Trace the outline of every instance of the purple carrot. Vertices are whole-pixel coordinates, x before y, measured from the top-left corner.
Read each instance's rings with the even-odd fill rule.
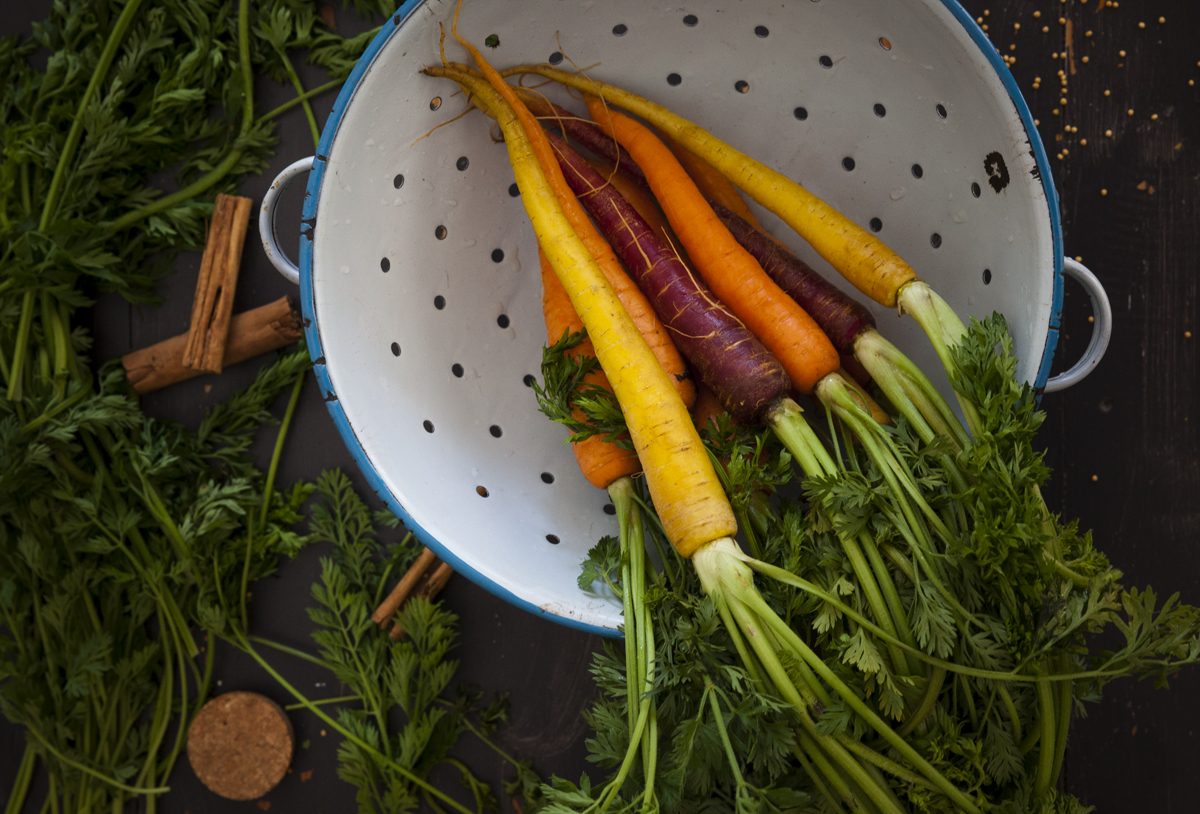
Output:
[[[580,199],[669,330],[684,357],[688,359],[701,381],[708,386],[734,418],[745,423],[758,423],[766,409],[784,397],[791,390],[791,382],[779,361],[762,345],[736,316],[726,309],[680,259],[677,253],[657,235],[610,183],[556,135],[548,134],[569,185]]]
[[[840,354],[851,357],[854,352],[853,343],[862,332],[875,326],[874,317],[865,307],[819,275],[814,270],[767,235],[757,230],[736,214],[721,205],[713,203],[714,210],[738,242],[753,256],[772,279],[807,311],[824,331]]]
[[[546,128],[561,134],[565,132],[566,136],[596,155],[608,161],[625,177],[650,193],[650,187],[641,169],[612,136],[590,120],[552,102],[542,95],[529,91],[521,92],[521,98]]]

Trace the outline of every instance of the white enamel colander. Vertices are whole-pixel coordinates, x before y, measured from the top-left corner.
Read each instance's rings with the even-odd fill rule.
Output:
[[[576,584],[580,561],[598,538],[616,530],[605,493],[584,482],[560,428],[538,414],[528,382],[537,373],[544,339],[536,247],[506,156],[490,122],[476,113],[429,133],[465,108],[453,85],[418,73],[438,60],[438,23],[450,20],[452,0],[411,1],[400,7],[371,44],[340,93],[315,155],[296,162],[279,175],[263,202],[259,227],[268,256],[299,286],[316,376],[342,437],[376,492],[421,540],[467,577],[506,599],[570,625],[614,635],[621,619],[619,602],[586,594]],[[882,237],[963,314],[1004,313],[1014,333],[1022,378],[1050,391],[1077,382],[1096,365],[1107,342],[1111,315],[1102,288],[1090,271],[1063,257],[1058,206],[1044,150],[1016,85],[994,48],[955,0],[752,0],[685,3],[633,0],[467,0],[461,30],[476,44],[495,34],[500,44],[486,52],[497,66],[542,61],[572,63],[667,105],[741,149],[792,176]],[[1092,341],[1082,360],[1064,374],[1048,378],[1057,336],[1064,271],[1086,286],[1096,318]],[[309,173],[297,268],[274,238],[274,204],[288,180]],[[932,373],[937,361],[913,322],[877,308],[880,329]],[[837,275],[773,217],[763,221],[818,270]]]

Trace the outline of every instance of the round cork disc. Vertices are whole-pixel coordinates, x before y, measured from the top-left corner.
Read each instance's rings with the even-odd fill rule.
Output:
[[[222,797],[237,800],[251,800],[262,796],[275,787],[285,775],[293,757],[294,737],[291,723],[282,709],[268,698],[257,693],[234,691],[213,698],[198,712],[190,726],[187,738],[187,756],[192,769],[205,786]]]

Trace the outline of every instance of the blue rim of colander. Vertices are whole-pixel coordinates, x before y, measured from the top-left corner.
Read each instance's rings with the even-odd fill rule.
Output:
[[[425,0],[407,0],[394,12],[360,57],[339,93],[322,132],[308,181],[303,208],[299,254],[301,305],[308,349],[313,361],[313,369],[328,410],[344,442],[373,491],[420,541],[469,580],[510,604],[572,628],[607,637],[620,637],[620,631],[551,613],[507,589],[467,564],[418,523],[390,491],[359,439],[335,393],[325,359],[315,305],[312,274],[313,236],[325,168],[341,122],[361,81],[383,47]],[[996,48],[957,0],[940,0],[985,55],[1005,88],[1023,124],[1040,175],[1050,215],[1054,256],[1054,280],[1052,304],[1045,348],[1034,385],[1040,390],[1046,383],[1057,341],[1063,291],[1062,272],[1063,248],[1058,197],[1052,182],[1048,158],[1028,107],[1015,80]]]

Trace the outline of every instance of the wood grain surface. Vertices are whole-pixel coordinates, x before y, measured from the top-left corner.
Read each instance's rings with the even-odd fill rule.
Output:
[[[1050,417],[1041,436],[1056,474],[1046,494],[1052,508],[1079,519],[1132,584],[1148,584],[1200,604],[1200,185],[1200,8],[1194,0],[989,0],[965,0],[965,7],[986,25],[1039,121],[1062,202],[1067,252],[1081,257],[1106,286],[1114,309],[1113,342],[1103,363],[1084,383],[1042,402]],[[533,760],[540,771],[577,776],[584,768],[586,727],[579,716],[594,691],[586,669],[597,640],[518,611],[457,576],[442,596],[461,617],[463,680],[510,697],[511,722],[500,741],[507,750]],[[1183,814],[1197,810],[1200,785],[1200,669],[1178,676],[1165,693],[1146,684],[1120,683],[1073,725],[1065,773],[1066,786],[1105,814]],[[182,256],[162,288],[162,305],[142,308],[105,300],[94,311],[97,358],[108,359],[176,334],[186,327],[199,253]],[[353,811],[353,791],[334,776],[336,738],[311,717],[292,712],[298,746],[292,772],[265,800],[273,812],[331,812]],[[260,633],[299,646],[308,645],[304,608],[319,554],[310,550],[255,590],[252,614]],[[339,466],[358,476],[313,386],[304,392],[281,471],[283,483]],[[256,365],[249,362],[145,397],[145,410],[195,426],[207,407],[249,382]],[[159,809],[164,812],[247,812],[254,804],[221,800],[204,789],[182,760]],[[266,261],[250,236],[234,311],[264,304],[292,291]],[[285,117],[277,159],[264,175],[248,180],[238,192],[259,200],[277,171],[313,149],[299,109]],[[272,681],[246,660],[225,651],[218,653],[215,690],[255,690],[285,701]],[[1088,298],[1068,283],[1058,368],[1068,366],[1088,343]],[[50,0],[8,1],[0,18],[0,35],[25,30],[44,14]],[[20,731],[0,722],[0,798],[10,786],[24,745]],[[279,657],[275,662],[288,678],[315,696],[340,694],[314,668]],[[505,766],[486,749],[467,743],[460,755],[479,775],[500,784]],[[255,93],[266,108],[292,96],[284,87],[261,82]],[[299,188],[279,211],[279,224],[299,224]],[[333,96],[322,97],[316,109],[327,114]],[[295,233],[284,232],[284,245],[295,245]]]

